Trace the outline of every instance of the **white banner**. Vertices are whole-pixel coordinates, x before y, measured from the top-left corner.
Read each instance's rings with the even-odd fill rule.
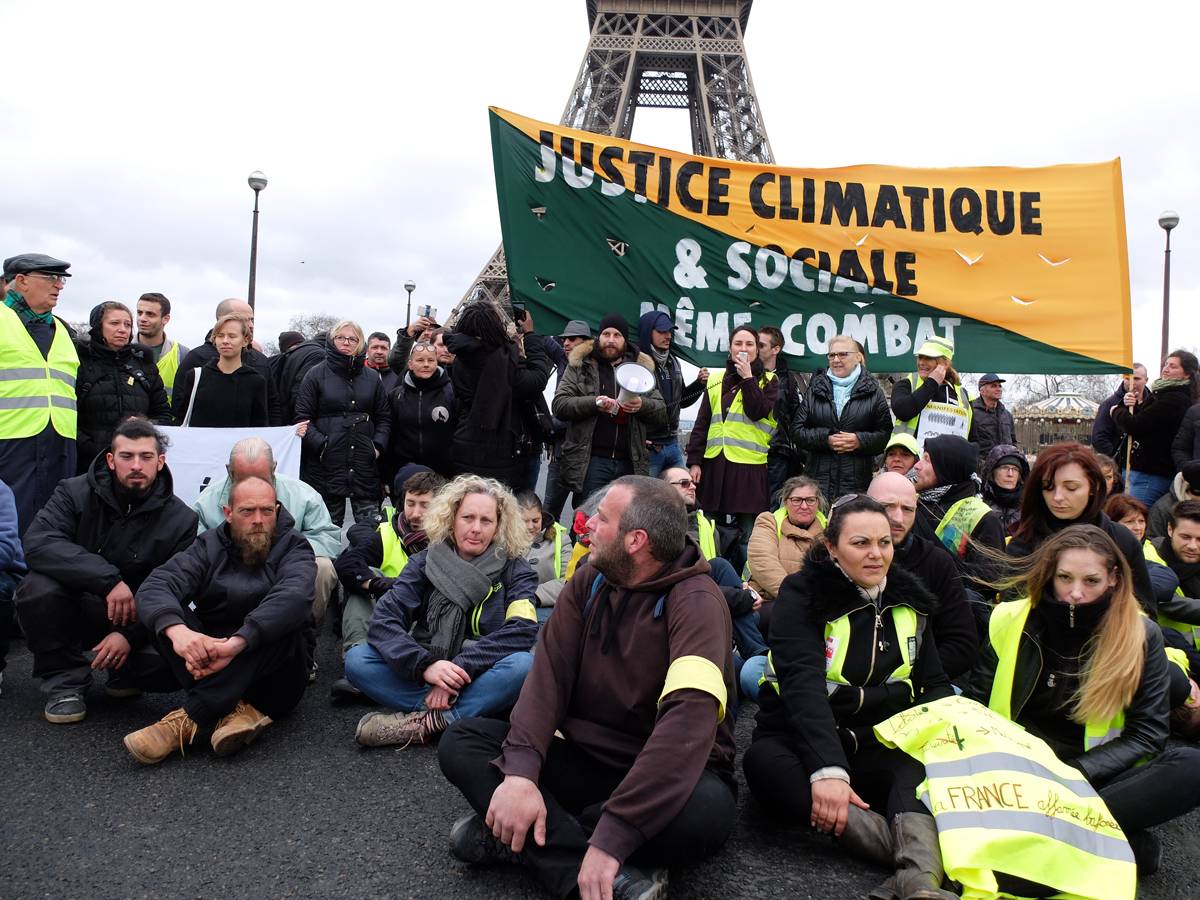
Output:
[[[924,443],[928,438],[946,435],[952,435],[967,439],[970,425],[966,410],[955,404],[929,402],[920,414],[916,438],[919,446],[923,449]]]
[[[245,428],[159,427],[160,431],[170,439],[170,446],[167,451],[167,459],[174,481],[174,494],[190,506],[206,485],[226,476],[226,465],[233,446],[242,439],[252,437],[262,438],[270,444],[277,464],[276,472],[299,478],[301,451],[301,438],[295,434],[295,425],[269,428]]]

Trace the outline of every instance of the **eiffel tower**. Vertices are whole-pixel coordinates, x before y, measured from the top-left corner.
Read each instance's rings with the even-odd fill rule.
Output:
[[[770,164],[773,158],[750,73],[744,39],[753,0],[586,0],[590,37],[576,83],[561,120],[561,126],[629,140],[637,108],[667,108],[688,111],[694,154]],[[499,246],[452,313],[471,300],[488,299],[509,307],[509,290],[503,245]]]

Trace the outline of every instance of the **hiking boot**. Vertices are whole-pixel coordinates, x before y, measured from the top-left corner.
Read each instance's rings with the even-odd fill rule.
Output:
[[[255,740],[259,734],[272,720],[244,701],[239,701],[235,710],[224,717],[219,721],[211,739],[212,747],[219,757],[229,756]]]
[[[500,841],[477,813],[470,813],[455,822],[450,833],[450,852],[457,859],[470,864],[507,863],[523,864],[524,860],[523,854],[516,853]]]
[[[367,714],[360,721],[357,728],[355,738],[361,745],[370,747],[400,744],[402,749],[412,743],[423,744],[428,742],[447,728],[449,724],[439,710],[425,710],[406,714],[402,713],[383,714],[379,713]]]
[[[374,702],[362,691],[351,683],[348,678],[343,677],[333,682],[330,689],[331,701],[334,705],[348,705],[355,702],[365,702],[370,703]]]
[[[132,678],[118,670],[110,670],[105,689],[108,696],[116,698],[126,698],[139,696],[143,693]]]
[[[46,720],[52,723],[59,724],[79,722],[85,718],[87,709],[81,694],[70,694],[52,698],[47,704],[44,712]]]
[[[1137,867],[1137,873],[1140,878],[1154,875],[1160,868],[1163,856],[1163,848],[1160,840],[1152,833],[1148,831],[1133,831],[1126,835],[1133,851]]]
[[[668,885],[668,871],[665,867],[646,872],[628,865],[621,865],[613,883],[613,900],[666,900]]]
[[[129,734],[124,739],[124,744],[134,758],[145,764],[154,764],[160,762],[176,750],[184,754],[183,746],[185,738],[189,746],[193,741],[199,727],[187,714],[184,709],[180,708],[170,713],[157,723]]]

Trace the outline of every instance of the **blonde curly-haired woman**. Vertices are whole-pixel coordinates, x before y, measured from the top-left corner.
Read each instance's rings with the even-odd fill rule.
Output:
[[[538,633],[534,600],[539,580],[522,556],[531,541],[514,496],[498,481],[467,474],[451,482],[436,496],[425,515],[424,526],[430,540],[429,548],[409,558],[392,589],[379,599],[369,623],[368,643],[352,648],[345,657],[346,678],[368,696],[398,712],[368,714],[359,722],[355,740],[366,746],[428,742],[459,718],[497,713],[514,704],[533,660],[531,649]]]

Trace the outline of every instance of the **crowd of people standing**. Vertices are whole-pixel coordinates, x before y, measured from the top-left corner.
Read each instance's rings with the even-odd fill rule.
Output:
[[[156,765],[206,735],[216,755],[234,754],[294,708],[317,677],[315,649],[331,609],[340,630],[345,673],[331,682],[331,702],[386,707],[362,714],[352,736],[365,747],[438,743],[441,770],[474,810],[450,827],[451,853],[465,863],[525,863],[556,896],[661,898],[668,868],[716,853],[733,829],[737,797],[735,718],[753,704],[756,728],[741,762],[751,793],[766,810],[818,829],[892,874],[873,897],[940,898],[979,888],[1033,898],[1153,875],[1163,855],[1153,828],[1200,805],[1200,749],[1166,742],[1200,730],[1200,364],[1189,351],[1172,351],[1152,383],[1139,365],[1099,412],[1091,447],[1071,442],[1040,448],[1032,462],[1020,448],[999,375],[984,374],[973,398],[953,365],[954,341],[935,335],[916,348],[914,370],[885,387],[852,337],[831,337],[824,366],[803,374],[788,369],[778,328],[734,327],[724,367],[685,384],[668,315],[651,310],[633,326],[619,312],[540,336],[529,313],[474,301],[446,328],[420,317],[391,338],[346,318],[314,337],[285,331],[270,358],[255,345],[252,307],[226,299],[203,343],[190,350],[166,338],[171,302],[159,292],[94,307],[85,336],[52,314],[70,264],[32,253],[4,261],[0,336],[0,680],[11,632],[20,623],[51,724],[83,722],[96,674],[111,697],[181,692],[181,707],[124,738],[133,759]],[[999,716],[1030,735],[1021,767],[985,740],[992,766],[1052,778],[1064,796],[1108,811],[1100,840],[1034,824],[966,827],[935,800],[937,753],[883,738],[889,721],[919,715],[966,723]],[[230,443],[227,474],[188,505],[175,496],[163,426],[248,429],[293,425],[303,447],[300,478],[277,472],[272,446],[257,436]],[[625,365],[649,374],[643,390],[623,388]],[[690,438],[680,433],[681,410],[697,406]]]

